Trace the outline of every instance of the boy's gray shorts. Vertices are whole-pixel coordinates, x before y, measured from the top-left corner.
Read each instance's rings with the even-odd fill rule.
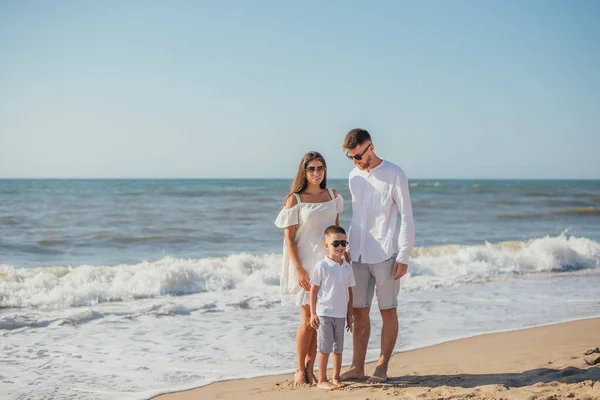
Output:
[[[317,332],[318,334],[318,352],[328,354],[332,352],[341,354],[343,351],[344,331],[346,318],[339,318],[323,316],[318,316],[319,324]]]
[[[400,279],[394,280],[392,275],[395,262],[396,253],[391,258],[376,264],[370,264],[362,263],[360,257],[358,262],[352,262],[353,273],[356,281],[356,286],[352,288],[353,298],[353,308],[360,308],[371,307],[372,298],[376,292],[377,296],[378,306],[380,310],[392,309],[398,307],[398,296],[400,288]]]

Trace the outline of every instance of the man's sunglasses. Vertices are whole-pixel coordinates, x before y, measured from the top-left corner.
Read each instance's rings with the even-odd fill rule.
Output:
[[[336,248],[340,246],[347,247],[349,243],[348,241],[344,240],[336,240],[330,243],[334,248]]]
[[[322,165],[317,167],[313,166],[310,166],[306,168],[306,171],[309,172],[314,173],[315,171],[320,172],[324,171],[326,169],[324,165],[323,167]]]
[[[361,154],[359,154],[352,156],[347,153],[346,154],[347,157],[352,160],[353,159],[358,160],[356,161],[361,161],[363,156],[372,144],[373,143],[369,143],[369,144]]]

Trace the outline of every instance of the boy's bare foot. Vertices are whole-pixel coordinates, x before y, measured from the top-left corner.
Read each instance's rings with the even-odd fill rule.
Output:
[[[337,388],[337,386],[332,383],[328,381],[324,381],[326,382],[320,382],[317,384],[317,388],[325,390],[332,390]]]
[[[359,379],[364,377],[364,369],[360,370],[356,367],[352,366],[340,376],[341,381],[342,380],[346,380]]]
[[[307,382],[312,385],[318,383],[318,380],[312,369],[308,369],[308,366],[305,374]]]
[[[345,385],[346,384],[342,383],[340,379],[337,379],[333,378],[332,380],[331,378],[331,383],[337,387],[340,388],[340,387],[344,387]]]
[[[387,371],[387,370],[382,367],[376,367],[375,371],[372,376],[368,378],[367,383],[370,384],[384,383],[388,380]]]
[[[300,385],[304,385],[307,383],[306,372],[301,370],[297,370],[295,374],[295,380],[294,384],[297,386]]]

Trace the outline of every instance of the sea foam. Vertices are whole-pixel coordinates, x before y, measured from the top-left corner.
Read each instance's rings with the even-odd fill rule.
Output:
[[[38,268],[15,268],[9,265],[0,265],[0,307],[64,308],[96,305],[100,303],[182,295],[206,292],[243,291],[252,291],[271,297],[279,283],[281,256],[276,254],[256,255],[242,253],[226,257],[195,259],[166,258],[153,262],[144,262],[133,265],[101,266],[62,266]],[[550,236],[522,242],[517,241],[467,246],[461,245],[452,245],[417,248],[413,251],[408,274],[403,280],[403,290],[417,291],[466,283],[490,280],[512,275],[571,271],[600,267],[600,243],[586,238],[572,237],[563,234],[555,237]]]

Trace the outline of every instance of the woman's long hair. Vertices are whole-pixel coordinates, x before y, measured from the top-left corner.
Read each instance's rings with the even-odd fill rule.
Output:
[[[296,176],[291,186],[290,192],[288,194],[285,198],[284,205],[288,197],[293,194],[302,192],[308,186],[308,182],[307,178],[306,169],[309,163],[315,160],[320,161],[323,165],[325,167],[323,179],[320,185],[320,189],[326,189],[327,185],[327,172],[326,163],[324,157],[319,153],[315,151],[312,151],[305,154],[302,158],[299,165]]]

